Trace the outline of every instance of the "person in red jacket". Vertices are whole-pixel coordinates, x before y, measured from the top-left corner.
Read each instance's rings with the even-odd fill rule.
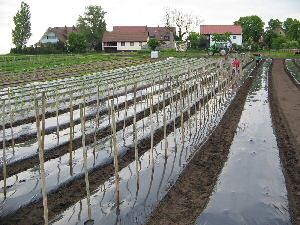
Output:
[[[232,64],[233,68],[233,73],[236,72],[234,73],[238,72],[239,75],[240,71],[240,62],[236,57]]]

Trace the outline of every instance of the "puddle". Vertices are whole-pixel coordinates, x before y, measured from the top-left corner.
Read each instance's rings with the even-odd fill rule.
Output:
[[[197,225],[275,225],[291,224],[288,206],[287,192],[279,156],[279,152],[273,131],[268,98],[268,89],[267,73],[271,62],[267,61],[264,65],[261,73],[256,79],[248,96],[230,151],[229,157],[220,175],[214,191],[206,208],[196,221]]]

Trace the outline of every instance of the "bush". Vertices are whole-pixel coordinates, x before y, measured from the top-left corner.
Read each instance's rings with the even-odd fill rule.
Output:
[[[281,48],[284,49],[295,49],[300,47],[298,42],[296,41],[288,41],[286,42],[281,44]]]
[[[59,43],[49,43],[32,46],[28,47],[18,48],[12,48],[10,51],[10,53],[19,54],[33,54],[31,55],[40,54],[62,54],[67,52],[67,50],[65,46],[62,42],[57,42]]]
[[[273,39],[272,42],[272,48],[278,50],[283,47],[281,46],[288,41],[287,40],[285,37],[280,36],[278,37]]]
[[[74,53],[81,53],[86,51],[87,49],[87,42],[85,38],[84,34],[83,34],[79,32],[72,32],[69,36],[67,43],[66,43],[68,51]]]
[[[148,45],[153,52],[160,44],[159,41],[155,38],[151,38],[150,40],[149,38]]]

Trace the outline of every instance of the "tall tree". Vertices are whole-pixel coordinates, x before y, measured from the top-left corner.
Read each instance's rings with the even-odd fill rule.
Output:
[[[264,23],[261,18],[255,15],[251,15],[253,16],[240,17],[239,20],[234,22],[235,25],[241,25],[243,29],[243,37],[244,41],[250,44],[256,43],[257,45],[264,32]]]
[[[282,28],[283,23],[278,19],[270,19],[270,21],[268,23],[268,30],[272,30],[273,31],[277,29],[278,28]]]
[[[288,32],[291,26],[294,22],[296,19],[291,18],[287,18],[283,23],[283,28],[284,28],[286,32]]]
[[[77,23],[78,29],[79,27],[80,32],[84,34],[89,45],[91,49],[97,50],[101,50],[102,44],[102,40],[103,34],[106,30],[106,22],[104,17],[106,13],[101,6],[93,5],[89,5],[91,6],[86,7],[86,10],[83,16],[79,16]]]
[[[28,40],[31,36],[31,25],[30,20],[31,16],[30,9],[29,5],[24,2],[21,3],[21,8],[16,14],[13,19],[14,21],[15,27],[12,31],[12,35],[13,43],[16,47],[17,48],[21,48],[26,45],[26,44]]]
[[[170,28],[172,27],[176,27],[177,35],[177,39],[181,40],[182,41],[184,37],[190,33],[198,26],[200,22],[199,18],[188,13],[185,13],[177,9],[166,9],[163,21],[164,19],[165,26]]]
[[[300,41],[300,21],[299,21],[295,19],[291,24],[289,27],[289,28],[286,33],[287,33],[288,38],[291,40],[293,40]]]

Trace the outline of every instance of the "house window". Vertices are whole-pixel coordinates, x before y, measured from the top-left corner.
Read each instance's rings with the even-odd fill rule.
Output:
[[[169,41],[170,40],[170,36],[164,36],[164,40]]]
[[[236,39],[236,36],[233,36],[233,39]]]
[[[139,42],[139,46],[142,46],[142,42]]]
[[[47,36],[47,39],[56,39],[56,36]]]
[[[134,46],[134,42],[130,42],[130,46]]]
[[[150,35],[149,38],[152,39],[150,38],[155,38],[155,35]]]
[[[125,46],[125,42],[121,42],[121,46]]]

